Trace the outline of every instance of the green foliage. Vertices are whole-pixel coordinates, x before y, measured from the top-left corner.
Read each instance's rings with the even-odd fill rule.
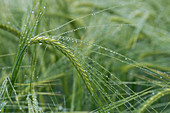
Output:
[[[147,112],[166,113],[170,110],[170,57],[170,35],[169,31],[170,27],[170,21],[169,0],[164,0],[164,3],[160,0],[155,1],[153,0],[97,0],[99,1],[87,0],[21,0],[12,1],[8,0],[1,0],[0,3],[0,78],[0,112],[27,112],[31,113],[56,112],[77,112],[81,113],[91,112],[122,113],[126,112],[131,113]]]

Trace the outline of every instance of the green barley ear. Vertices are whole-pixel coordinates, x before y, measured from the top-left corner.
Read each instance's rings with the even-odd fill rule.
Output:
[[[19,31],[12,27],[7,25],[3,24],[0,23],[0,29],[2,29],[11,33],[19,37],[21,36],[21,35],[20,31]]]
[[[140,108],[136,111],[140,113],[145,113],[145,112],[147,108],[148,107],[153,103],[158,100],[162,97],[164,97],[166,95],[170,95],[170,89],[168,88],[167,88],[163,90],[158,92],[158,93],[151,97],[144,103],[143,103],[142,107],[141,105]]]
[[[28,106],[27,105],[28,109],[28,113],[34,113],[34,111],[31,98],[30,99],[30,94],[28,94],[26,100],[27,100]]]
[[[67,57],[72,63],[80,75],[84,82],[87,86],[87,87],[91,94],[95,93],[93,91],[93,90],[92,86],[89,80],[85,71],[79,62],[72,53],[69,49],[59,42],[57,40],[49,38],[43,37],[34,37],[36,38],[32,38],[29,42],[28,44],[31,45],[31,44],[35,44],[44,43],[52,46],[55,47]]]
[[[2,99],[4,94],[5,94],[5,93],[7,86],[8,81],[6,77],[2,84],[0,90],[0,99]],[[4,108],[7,103],[5,100],[1,100],[3,101],[0,101],[0,112],[4,112],[3,111]]]
[[[35,91],[33,91],[32,98],[33,108],[35,112],[36,113],[41,113],[42,111],[38,104],[39,104],[37,98]]]

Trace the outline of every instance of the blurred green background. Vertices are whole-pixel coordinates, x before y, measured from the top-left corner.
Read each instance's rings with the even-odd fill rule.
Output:
[[[121,112],[137,112],[144,104],[148,105],[147,102],[159,92],[169,89],[170,57],[170,0],[92,0],[50,0],[46,1],[40,0],[31,1],[27,0],[0,0],[0,72],[1,95],[3,91],[5,78],[12,75],[12,69],[16,62],[17,53],[21,42],[21,34],[29,32],[35,22],[40,9],[43,9],[43,15],[38,21],[35,28],[31,33],[31,37],[38,35],[56,39],[68,48],[75,56],[86,71],[96,95],[94,96],[90,93],[77,71],[68,58],[52,46],[40,43],[36,45],[32,45],[27,48],[15,82],[13,93],[10,97],[4,97],[0,95],[0,104],[6,109],[10,112],[23,112],[20,107],[26,112],[73,112],[78,111],[91,112],[96,112],[100,108],[109,105],[110,101],[114,103],[115,109],[112,105],[107,111],[112,113]],[[170,109],[170,98],[169,93],[163,95],[152,103],[149,106],[145,112],[164,112],[168,113]],[[134,94],[139,92],[148,94],[138,97]],[[122,100],[130,96],[134,96],[132,100]],[[100,93],[100,87],[103,87],[104,93]],[[102,100],[106,98],[110,98],[109,102]],[[101,106],[97,101],[101,98]],[[55,28],[59,28],[52,31],[48,31]],[[19,97],[19,105],[16,98]],[[30,107],[32,103],[32,108]]]

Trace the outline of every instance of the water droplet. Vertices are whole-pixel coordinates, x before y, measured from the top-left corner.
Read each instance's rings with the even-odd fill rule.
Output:
[[[9,24],[10,24],[9,20],[8,23]]]
[[[93,15],[95,15],[95,13],[90,14]]]
[[[26,80],[26,83],[30,83],[30,80]]]
[[[74,42],[73,38],[72,41],[73,42]]]
[[[113,53],[110,53],[110,56],[113,56]]]
[[[42,45],[42,43],[39,43],[39,45]]]
[[[32,14],[34,14],[34,11],[32,11]]]
[[[47,7],[44,6],[43,8],[45,9]]]
[[[43,110],[42,109],[42,107],[39,107],[39,111]]]
[[[42,12],[39,13],[42,14]]]
[[[117,30],[120,31],[120,27],[119,26]]]
[[[61,110],[64,108],[61,106],[60,105],[58,109]]]
[[[26,100],[29,100],[29,97],[27,96]]]

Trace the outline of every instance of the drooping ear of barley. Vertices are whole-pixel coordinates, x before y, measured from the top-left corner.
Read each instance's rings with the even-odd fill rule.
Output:
[[[69,49],[59,42],[57,40],[44,37],[40,37],[36,38],[37,37],[33,38],[29,41],[28,45],[29,44],[35,44],[44,43],[52,46],[55,47],[67,57],[72,63],[75,67],[78,72],[85,83],[87,85],[88,89],[92,95],[94,93],[93,90],[92,86],[89,80],[85,71],[79,62],[72,53]]]

